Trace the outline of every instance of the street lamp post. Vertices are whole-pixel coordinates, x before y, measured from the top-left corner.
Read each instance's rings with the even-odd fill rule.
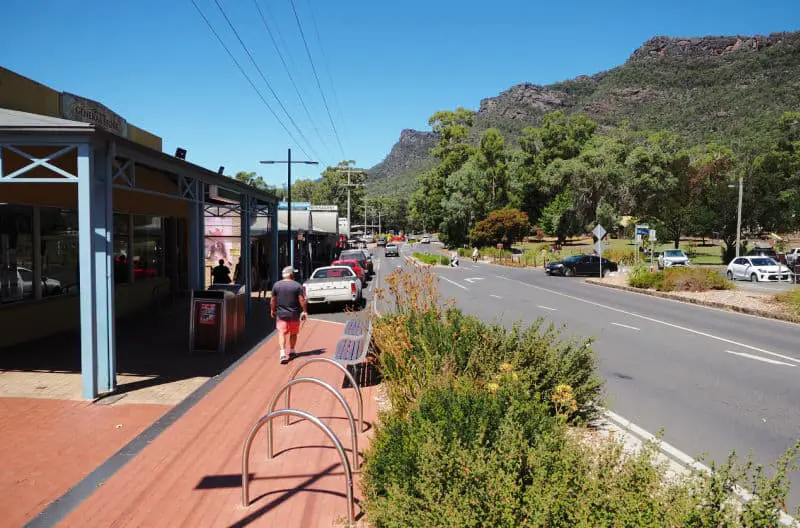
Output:
[[[291,157],[291,147],[287,152],[287,160],[264,160],[259,163],[266,164],[287,164],[287,238],[289,261],[289,265],[294,266],[294,240],[292,239],[291,218],[291,168],[293,164],[318,165],[317,161],[299,160],[293,161]],[[275,228],[278,229],[278,218],[275,218]]]

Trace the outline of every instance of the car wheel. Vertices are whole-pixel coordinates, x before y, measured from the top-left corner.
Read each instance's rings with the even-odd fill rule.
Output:
[[[734,279],[733,275],[731,271],[727,271],[726,275],[727,279],[732,281]]]
[[[565,268],[564,271],[564,276],[568,277],[572,277],[575,276],[575,270],[571,268]]]
[[[758,282],[758,278],[757,274],[753,273],[752,275],[751,273],[750,280],[752,282]]]

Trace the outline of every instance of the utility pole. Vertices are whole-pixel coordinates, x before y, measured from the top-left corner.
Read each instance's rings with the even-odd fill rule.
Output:
[[[318,165],[318,162],[314,161],[302,160],[292,161],[291,154],[291,148],[289,148],[287,154],[287,160],[266,160],[259,162],[263,164],[287,164],[287,245],[288,243],[287,253],[289,256],[289,265],[294,268],[294,241],[292,236],[291,221],[291,168],[293,164]],[[278,230],[278,218],[274,218],[274,228]]]
[[[740,243],[741,231],[742,208],[743,194],[743,174],[740,174],[739,179],[738,200],[737,223],[736,250],[735,254],[737,258],[740,256],[740,249],[741,241]]]
[[[355,184],[351,182],[351,168],[348,164],[347,171],[347,177],[348,179],[346,184],[340,184],[347,188],[347,207],[348,229],[348,239],[352,231],[351,214],[351,188],[363,186],[363,184]]]

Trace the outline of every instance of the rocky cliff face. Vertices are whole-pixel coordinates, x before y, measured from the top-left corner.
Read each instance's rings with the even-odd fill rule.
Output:
[[[405,175],[426,170],[432,163],[430,151],[437,143],[439,138],[437,133],[406,129],[401,132],[400,137],[384,160],[368,170],[370,180],[373,185],[387,178],[401,178]]]
[[[573,97],[561,90],[555,90],[529,83],[524,83],[512,87],[495,97],[483,99],[480,103],[478,118],[484,118],[491,117],[495,119],[510,120],[529,120],[534,117],[558,110],[566,110],[573,105]]]
[[[774,33],[767,36],[730,36],[691,38],[673,38],[662,36],[655,37],[649,40],[632,54],[628,62],[633,61],[666,57],[679,57],[683,58],[719,56],[731,53],[752,52],[760,51],[775,45],[784,44],[796,46],[800,43],[800,33]]]

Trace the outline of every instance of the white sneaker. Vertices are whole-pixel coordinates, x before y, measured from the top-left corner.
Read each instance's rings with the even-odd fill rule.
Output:
[[[281,364],[285,364],[289,361],[289,357],[284,350],[281,350],[280,353],[280,362]]]

